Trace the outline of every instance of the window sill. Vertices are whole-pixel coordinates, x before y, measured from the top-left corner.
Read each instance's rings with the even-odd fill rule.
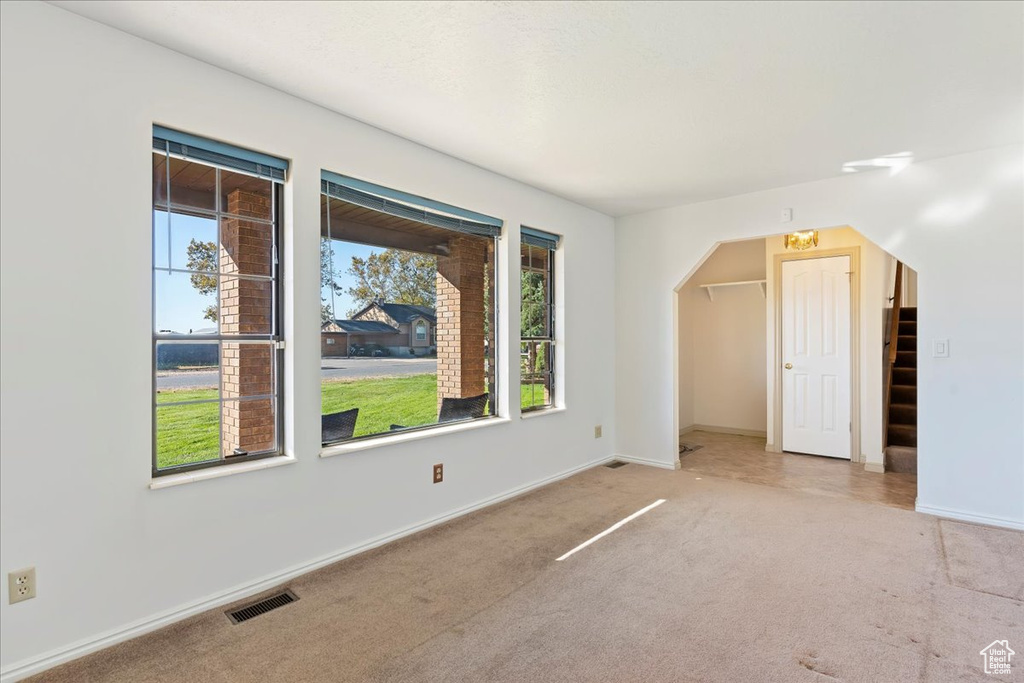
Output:
[[[365,450],[393,445],[424,439],[509,423],[510,419],[503,417],[493,417],[467,422],[441,426],[430,429],[400,434],[388,435],[347,443],[325,446],[320,453],[320,457],[325,458],[352,453]]]
[[[182,473],[153,478],[148,487],[153,490],[167,488],[184,484],[223,477],[241,473],[277,467],[294,463],[296,460],[293,456],[281,455],[248,462],[230,464]]]
[[[521,419],[531,419],[543,416],[566,412],[566,407],[551,407],[546,409],[533,410],[521,413]]]

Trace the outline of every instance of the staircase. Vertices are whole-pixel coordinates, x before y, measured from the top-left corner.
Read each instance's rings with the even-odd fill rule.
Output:
[[[888,375],[885,414],[885,470],[892,472],[917,473],[917,308],[902,308],[903,263],[896,261],[892,314],[888,342]]]
[[[917,469],[917,308],[900,308],[893,311],[899,310],[898,331],[896,339],[896,354],[892,369],[887,420],[887,446],[885,451],[886,471],[916,473]]]

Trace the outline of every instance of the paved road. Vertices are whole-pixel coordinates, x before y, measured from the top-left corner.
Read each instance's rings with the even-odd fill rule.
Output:
[[[322,378],[347,378],[406,375],[436,373],[437,362],[436,358],[426,359],[402,358],[322,358],[321,363],[321,372]]]
[[[321,378],[341,379],[365,377],[397,376],[430,373],[436,373],[436,359],[394,358],[325,358],[321,360]],[[168,372],[160,371],[157,377],[158,389],[204,388],[216,388],[218,380],[217,372],[212,371],[194,371]]]

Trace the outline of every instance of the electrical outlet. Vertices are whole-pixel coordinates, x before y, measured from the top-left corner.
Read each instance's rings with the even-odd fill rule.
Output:
[[[25,569],[9,573],[8,577],[9,581],[9,603],[13,604],[36,597],[36,576],[34,567],[30,567]]]
[[[441,483],[443,480],[443,464],[435,464],[433,467],[433,483]]]
[[[594,438],[601,438],[602,436],[602,427],[601,425],[597,425],[594,429]]]

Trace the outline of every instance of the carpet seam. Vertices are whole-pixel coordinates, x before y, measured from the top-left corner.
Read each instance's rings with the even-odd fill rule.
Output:
[[[915,509],[892,505],[879,501],[871,501],[816,493],[800,488],[793,488],[776,486],[729,477],[725,477],[696,470],[681,469],[676,472],[684,472],[692,474],[699,474],[704,477],[720,481],[727,481],[781,491],[787,491],[812,496],[816,498],[847,502],[874,507],[880,506],[889,509],[918,514]]]

